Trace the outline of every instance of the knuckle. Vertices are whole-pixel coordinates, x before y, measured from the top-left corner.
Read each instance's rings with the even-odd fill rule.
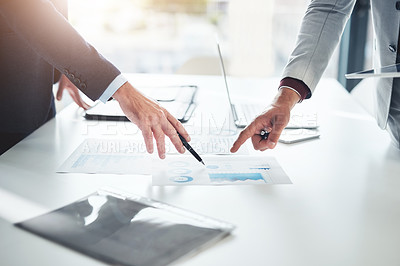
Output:
[[[160,108],[161,109],[156,110],[156,114],[159,120],[160,119],[165,119],[166,116],[164,110]]]
[[[170,125],[168,125],[165,129],[164,127],[164,131],[166,135],[170,137],[170,138],[175,136],[177,137],[176,129],[174,128]]]

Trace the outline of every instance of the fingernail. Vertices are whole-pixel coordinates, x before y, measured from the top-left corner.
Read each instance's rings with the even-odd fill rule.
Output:
[[[160,157],[161,159],[165,159],[165,154],[161,154]]]
[[[184,153],[185,152],[185,148],[182,147],[180,151],[182,153]]]
[[[268,144],[269,148],[274,148],[276,144],[275,142],[269,142]]]

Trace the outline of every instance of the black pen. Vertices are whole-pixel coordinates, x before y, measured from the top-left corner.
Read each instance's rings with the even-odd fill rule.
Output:
[[[270,133],[265,130],[262,130],[259,135],[260,135],[262,140],[266,140],[268,138],[269,134]]]
[[[184,146],[198,161],[204,165],[205,165],[202,159],[193,149],[188,143],[183,136],[182,137],[178,131],[177,133],[182,142]]]

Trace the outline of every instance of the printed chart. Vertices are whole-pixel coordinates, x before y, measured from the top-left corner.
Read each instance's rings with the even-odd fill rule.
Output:
[[[59,168],[56,172],[63,173],[76,173],[127,174],[150,174],[151,164],[152,158],[145,151],[141,151],[138,142],[133,140],[94,139],[86,139],[67,159]]]
[[[192,156],[169,156],[153,169],[153,185],[160,185],[158,186],[171,185],[175,186],[184,185],[253,185],[276,184],[290,184],[291,182],[289,178],[280,166],[274,157],[244,156],[203,156],[206,166],[201,165]]]

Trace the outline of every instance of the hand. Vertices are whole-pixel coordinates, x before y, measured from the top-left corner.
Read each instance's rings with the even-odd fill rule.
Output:
[[[178,152],[183,153],[185,152],[183,145],[177,133],[178,132],[188,141],[190,141],[190,137],[180,122],[175,118],[164,108],[160,106],[157,102],[147,98],[137,90],[128,82],[127,82],[116,91],[113,96],[120,104],[121,108],[130,121],[136,124],[142,132],[146,146],[146,148],[149,153],[153,153],[153,135],[156,141],[158,153],[161,159],[165,159],[165,135],[168,136],[174,145]]]
[[[91,106],[84,102],[79,93],[79,91],[77,87],[64,75],[62,75],[59,82],[58,90],[56,96],[56,98],[59,102],[62,98],[62,96],[65,89],[67,90],[71,97],[78,106],[81,107],[86,110],[90,108]]]
[[[245,141],[251,137],[254,149],[262,151],[269,149],[273,149],[276,145],[283,130],[290,120],[290,111],[299,100],[300,99],[299,95],[290,89],[282,88],[277,95],[269,108],[260,115],[242,131],[230,150],[232,153],[236,152]],[[261,138],[260,133],[263,129],[270,133],[266,140]]]

